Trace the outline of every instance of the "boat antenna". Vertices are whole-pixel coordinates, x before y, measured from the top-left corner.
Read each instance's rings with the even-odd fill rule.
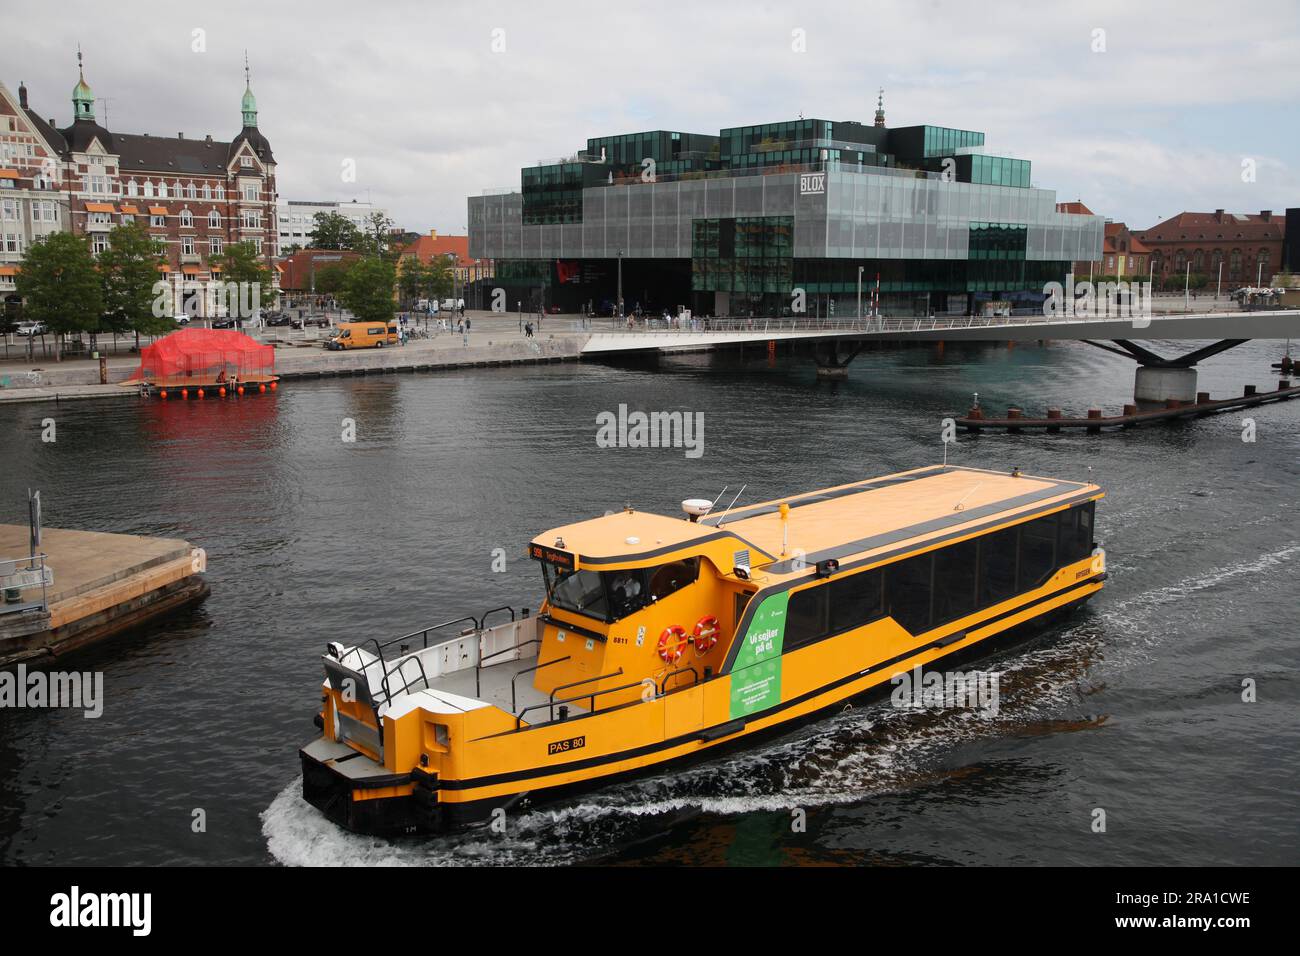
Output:
[[[736,502],[747,486],[747,483],[738,491],[728,508],[724,510],[724,514],[732,509]],[[718,525],[721,529],[724,518],[720,518]]]
[[[958,501],[953,510],[958,511],[964,510],[964,502],[971,495],[984,483],[982,481],[977,483]]]
[[[713,501],[709,508],[701,518],[706,516],[712,512],[718,501],[730,485],[724,485],[724,487]]]

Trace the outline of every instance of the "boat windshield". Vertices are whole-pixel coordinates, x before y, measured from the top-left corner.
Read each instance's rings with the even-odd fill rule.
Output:
[[[574,571],[557,569],[543,562],[548,597],[552,606],[608,622],[617,621],[694,582],[698,577],[700,562],[699,557],[689,557],[650,568],[617,570],[601,572],[584,569]]]
[[[604,621],[608,619],[609,606],[601,573],[584,569],[574,570],[556,570],[553,575],[550,565],[543,563],[549,601],[553,606]]]

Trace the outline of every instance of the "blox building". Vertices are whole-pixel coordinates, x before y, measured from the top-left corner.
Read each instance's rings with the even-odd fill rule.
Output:
[[[1055,192],[1032,187],[1029,161],[989,155],[980,132],[929,126],[888,129],[880,108],[873,125],[812,119],[722,129],[717,136],[666,130],[592,138],[576,155],[522,169],[520,189],[490,190],[469,199],[470,256],[496,260],[495,285],[506,289],[506,301],[610,311],[616,303],[620,271],[624,306],[654,312],[685,305],[699,315],[788,315],[802,292],[808,314],[854,315],[860,276],[866,302],[878,286],[880,310],[892,314],[971,312],[987,301],[1041,302],[1045,283],[1063,280],[1073,261],[1100,258],[1104,223],[1098,216],[1057,211]]]

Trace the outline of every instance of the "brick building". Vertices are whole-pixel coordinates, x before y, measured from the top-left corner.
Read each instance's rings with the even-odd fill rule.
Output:
[[[1221,263],[1224,291],[1245,285],[1255,285],[1259,278],[1266,284],[1281,266],[1285,228],[1284,218],[1274,216],[1269,209],[1256,214],[1226,213],[1222,208],[1211,213],[1183,212],[1148,229],[1132,234],[1150,248],[1156,274],[1173,282],[1188,272],[1206,276],[1210,284],[1217,282]]]
[[[360,253],[348,250],[307,249],[296,251],[285,257],[281,264],[280,288],[287,293],[315,293],[317,289],[317,277],[330,268],[341,266],[348,266],[362,258]]]
[[[69,221],[69,197],[58,190],[56,176],[47,174],[59,157],[25,113],[24,100],[14,96],[8,88],[0,83],[0,304],[10,307],[17,307],[16,278],[19,264],[28,248],[46,234],[66,229]]]
[[[18,148],[20,156],[0,157],[1,177],[10,177],[23,192],[30,231],[35,231],[31,217],[41,212],[40,224],[47,232],[51,216],[61,230],[87,236],[95,254],[106,249],[110,229],[137,220],[165,247],[167,264],[160,270],[173,287],[174,308],[205,316],[222,311],[220,270],[210,261],[232,243],[252,243],[278,282],[276,223],[276,167],[270,144],[257,126],[257,107],[245,67],[246,86],[241,103],[242,128],[232,141],[142,134],[114,133],[96,121],[94,94],[80,71],[72,94],[73,122],[60,128],[29,105],[26,86],[20,84],[16,111],[6,90],[0,98],[0,133]]]
[[[453,272],[457,283],[462,285],[484,278],[493,277],[492,261],[472,258],[469,253],[469,237],[452,235],[439,236],[434,229],[427,235],[423,235],[402,249],[399,259],[411,257],[418,258],[421,263],[428,265],[436,256],[450,256],[453,262]]]
[[[1101,257],[1094,260],[1078,260],[1071,265],[1075,278],[1093,276],[1109,276],[1124,279],[1145,279],[1149,274],[1151,263],[1152,249],[1127,227],[1126,223],[1105,221]],[[1080,201],[1055,204],[1058,212],[1076,215],[1093,216],[1092,211]]]

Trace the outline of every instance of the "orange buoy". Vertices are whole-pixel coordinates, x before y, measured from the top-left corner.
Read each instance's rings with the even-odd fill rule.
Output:
[[[205,392],[203,388],[198,388],[196,394],[197,398],[201,399],[205,397]]]
[[[167,389],[162,389],[159,393],[161,399],[165,400],[168,396]]]
[[[188,389],[181,389],[181,395],[182,399],[188,399]]]
[[[219,388],[219,396],[224,398],[227,394],[227,390],[224,385]]]
[[[658,640],[657,651],[660,657],[667,663],[674,663],[680,658],[686,647],[691,641],[684,628],[677,625],[672,625],[664,629]]]
[[[275,391],[277,388],[277,382],[273,381],[272,381],[269,386],[272,391]]]
[[[711,649],[718,641],[720,630],[718,619],[712,615],[706,615],[699,620],[695,626],[693,642],[698,653],[704,653]]]
[[[266,386],[264,383],[260,383],[258,387],[259,393],[264,393],[266,390]]]
[[[237,385],[236,391],[238,395],[244,395],[244,385]]]

